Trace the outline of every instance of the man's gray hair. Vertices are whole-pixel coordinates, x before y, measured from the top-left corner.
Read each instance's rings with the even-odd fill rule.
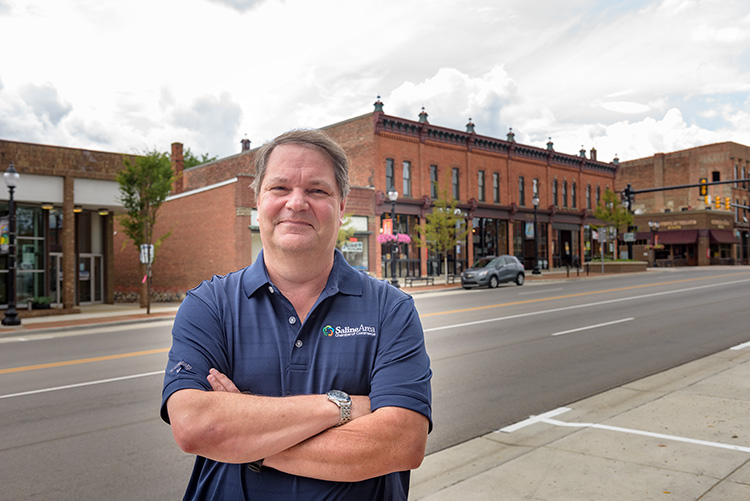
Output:
[[[299,145],[316,149],[330,159],[333,165],[336,182],[342,198],[346,198],[349,192],[349,167],[346,154],[342,148],[326,134],[319,130],[313,129],[295,129],[282,134],[269,143],[262,146],[256,153],[254,161],[255,165],[255,179],[251,185],[257,200],[271,154],[276,147],[287,144]]]

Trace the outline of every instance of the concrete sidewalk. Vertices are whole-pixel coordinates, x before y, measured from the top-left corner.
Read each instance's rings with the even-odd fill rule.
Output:
[[[427,456],[420,468],[413,473],[410,500],[532,500],[539,501],[630,500],[639,501],[660,499],[718,501],[750,499],[750,346],[739,346],[617,388],[459,445]]]

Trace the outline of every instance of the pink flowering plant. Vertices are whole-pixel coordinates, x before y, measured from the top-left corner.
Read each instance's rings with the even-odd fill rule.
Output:
[[[382,233],[384,234],[378,234],[377,241],[382,244],[391,243],[405,243],[407,244],[411,242],[410,236],[406,234],[400,234],[395,235]]]

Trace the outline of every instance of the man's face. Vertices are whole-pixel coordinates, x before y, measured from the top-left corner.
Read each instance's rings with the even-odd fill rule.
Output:
[[[332,163],[326,156],[314,148],[298,145],[289,144],[276,147],[270,155],[258,199],[258,220],[264,247],[271,251],[298,251],[333,252],[345,205],[337,186]]]

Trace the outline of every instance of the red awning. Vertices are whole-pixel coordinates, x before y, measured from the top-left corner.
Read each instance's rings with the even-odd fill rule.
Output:
[[[710,243],[730,244],[734,244],[739,243],[738,239],[735,236],[733,230],[724,230],[710,229]]]
[[[694,229],[690,230],[681,230],[659,231],[658,234],[658,243],[666,245],[683,244],[696,244],[698,237],[698,230]]]

